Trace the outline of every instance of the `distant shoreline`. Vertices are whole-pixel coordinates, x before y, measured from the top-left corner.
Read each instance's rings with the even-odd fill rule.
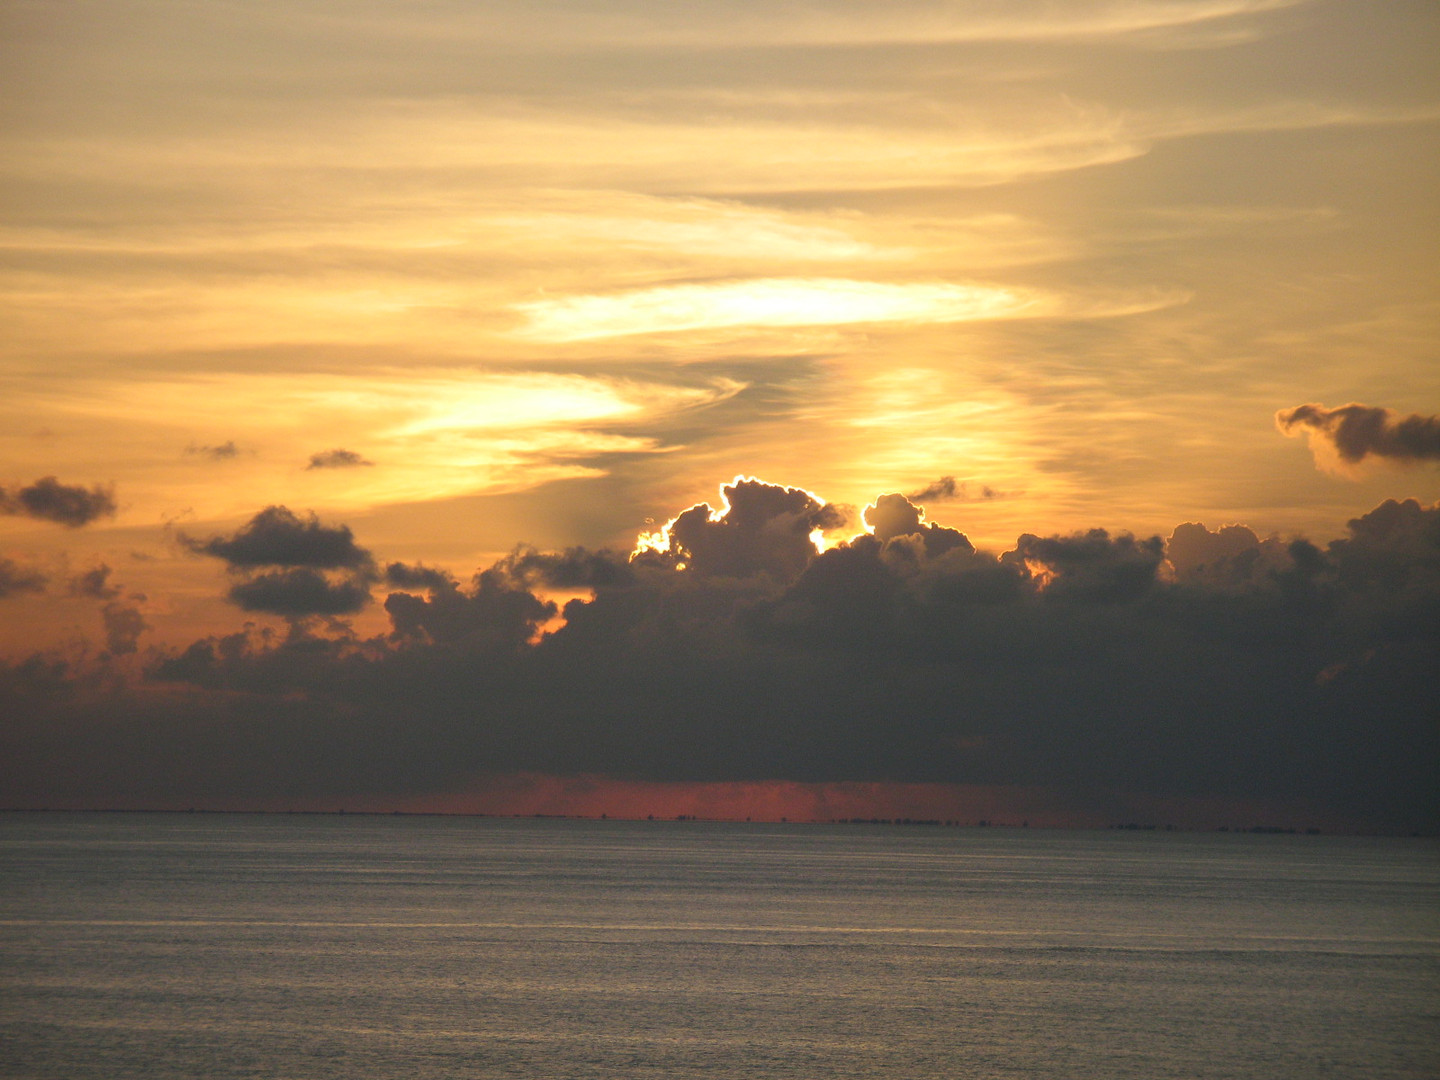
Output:
[[[1223,825],[1212,828],[1191,828],[1169,825],[1122,823],[1096,827],[1046,824],[1032,827],[1028,822],[972,821],[903,818],[769,819],[708,818],[694,815],[660,816],[630,816],[538,813],[502,813],[392,810],[237,809],[196,807],[187,809],[92,807],[85,808],[45,807],[0,807],[0,815],[57,814],[115,815],[119,814],[293,817],[438,818],[512,820],[535,820],[675,824],[679,823],[819,826],[830,825],[881,826],[896,828],[924,828],[948,830],[986,830],[1092,832],[1143,832],[1205,834],[1384,837],[1395,838],[1434,838],[1432,834],[1419,833],[1350,832],[1258,824],[1245,826]]]

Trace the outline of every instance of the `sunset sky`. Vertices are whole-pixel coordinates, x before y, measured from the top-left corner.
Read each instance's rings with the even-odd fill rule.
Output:
[[[0,0],[0,751],[0,804],[636,811],[644,804],[734,816],[915,807],[915,814],[1105,823],[1116,814],[1311,819],[1340,827],[1437,828],[1440,495],[1440,9],[1430,0],[1233,0],[525,2],[516,0]]]

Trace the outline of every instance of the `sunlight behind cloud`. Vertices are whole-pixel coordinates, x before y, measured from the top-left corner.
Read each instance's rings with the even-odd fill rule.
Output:
[[[666,286],[612,295],[577,296],[515,305],[527,320],[522,335],[540,340],[558,342],[634,334],[749,326],[779,327],[887,322],[914,323],[944,323],[1039,314],[1052,309],[1048,298],[1011,289],[942,283],[893,284],[840,279],[761,279],[744,281]]]

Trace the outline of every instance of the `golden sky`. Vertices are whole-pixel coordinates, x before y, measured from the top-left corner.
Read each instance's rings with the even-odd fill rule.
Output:
[[[1167,536],[1183,521],[1327,541],[1384,498],[1440,499],[1434,454],[1337,457],[1321,419],[1277,431],[1276,411],[1355,402],[1422,420],[1440,410],[1440,10],[1429,0],[1071,0],[1037,5],[984,0],[870,2],[399,0],[0,0],[0,509],[0,559],[8,560],[0,651],[103,647],[97,600],[140,614],[144,644],[173,646],[238,624],[223,568],[194,554],[194,539],[232,533],[268,505],[348,525],[376,557],[466,574],[519,544],[623,549],[737,475],[800,487],[851,512],[830,543],[859,531],[861,510],[884,492],[930,493],[928,516],[1001,553],[1019,537],[1101,528]],[[106,498],[109,511],[72,528],[15,500],[43,478]],[[359,627],[383,630],[385,614],[371,607]],[[76,584],[106,566],[102,586]]]
[[[1296,0],[753,4],[11,2],[4,4],[3,435],[5,479],[115,484],[121,513],[66,549],[139,543],[165,521],[230,523],[271,502],[342,513],[403,556],[420,521],[424,555],[456,566],[514,543],[614,540],[711,493],[734,473],[761,474],[854,506],[949,475],[1004,496],[945,510],[956,525],[1000,545],[1019,531],[1101,525],[1162,532],[1188,517],[1323,532],[1379,495],[1436,494],[1434,474],[1336,484],[1272,429],[1273,411],[1312,400],[1431,412],[1440,396],[1436,335],[1437,12],[1426,2],[1366,6]],[[558,480],[612,479],[626,497],[576,531],[556,523],[548,504],[571,497]],[[6,546],[45,556],[53,539],[10,521]],[[311,454],[348,449],[373,466],[307,471]]]

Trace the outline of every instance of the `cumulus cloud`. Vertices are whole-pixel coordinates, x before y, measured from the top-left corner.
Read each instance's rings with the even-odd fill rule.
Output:
[[[313,512],[303,518],[283,506],[267,506],[231,536],[214,536],[203,540],[179,534],[179,542],[193,552],[223,559],[231,572],[245,577],[229,589],[228,598],[245,610],[271,613],[291,618],[354,613],[370,603],[370,587],[379,577],[370,552],[357,544],[348,525],[324,526]],[[323,571],[340,572],[329,576]]]
[[[1313,402],[1277,412],[1276,425],[1286,435],[1307,434],[1318,461],[1323,465],[1332,456],[1345,465],[1354,465],[1372,456],[1409,464],[1427,461],[1440,461],[1440,415],[1400,414],[1386,408],[1352,403],[1332,409]]]
[[[872,781],[1026,787],[1080,813],[1128,799],[1274,804],[1367,828],[1440,830],[1433,673],[1440,665],[1440,507],[1391,501],[1352,521],[1344,538],[1327,545],[1262,537],[1246,526],[1180,525],[1168,541],[1096,529],[1064,535],[1023,534],[1006,552],[978,551],[957,529],[931,522],[903,495],[881,496],[864,513],[870,531],[819,551],[809,533],[835,519],[824,501],[802,489],[740,479],[726,486],[724,506],[687,509],[635,553],[517,549],[463,582],[425,566],[387,564],[389,632],[365,640],[342,628],[224,634],[157,656],[146,682],[85,708],[78,675],[43,663],[0,670],[0,704],[24,721],[0,735],[0,787],[13,793],[82,784],[129,798],[302,798],[361,791],[387,799],[458,790],[487,773],[601,774],[659,781]],[[254,611],[342,615],[372,581],[302,561],[294,546],[237,585]],[[559,612],[543,589],[586,590]],[[318,524],[286,519],[285,537]]]
[[[738,478],[722,487],[723,507],[717,511],[704,502],[685,510],[660,531],[641,541],[647,554],[704,575],[741,577],[763,572],[789,577],[803,568],[816,552],[811,533],[840,527],[845,521],[843,512],[802,489],[767,483],[753,478]]]
[[[10,491],[0,488],[0,515],[23,516],[54,522],[70,528],[79,528],[103,517],[115,516],[117,508],[112,490],[99,485],[87,489],[82,486],[61,484],[53,475],[36,480],[33,484]]]
[[[1138,599],[1154,585],[1164,550],[1164,543],[1158,536],[1140,540],[1128,534],[1111,537],[1105,529],[1094,529],[1087,532],[1064,536],[1041,537],[1026,533],[1018,539],[1015,549],[1002,557],[1003,562],[1025,569],[1048,597],[1110,603]]]
[[[9,558],[0,558],[0,599],[29,592],[44,592],[48,579],[44,574],[32,568],[23,567]]]
[[[244,610],[270,613],[291,617],[350,614],[362,609],[372,600],[366,579],[351,576],[332,581],[319,571],[308,566],[256,574],[230,588],[228,598]]]
[[[306,467],[307,471],[323,469],[342,469],[373,466],[374,462],[368,460],[358,453],[347,449],[338,448],[312,454]]]
[[[893,547],[895,541],[914,537],[923,547],[927,556],[937,556],[957,548],[967,551],[974,550],[968,538],[956,530],[924,522],[925,512],[903,495],[891,493],[881,496],[863,512],[863,521],[871,528],[873,537],[883,545]]]
[[[428,599],[401,592],[393,593],[386,599],[386,609],[392,620],[393,636],[399,640],[450,644],[466,642],[473,647],[481,645],[488,649],[508,650],[517,648],[530,639],[540,624],[556,614],[558,609],[553,602],[542,601],[525,588],[516,584],[502,568],[493,568],[477,574],[468,591],[453,587],[435,589]]]
[[[348,526],[323,526],[313,512],[306,518],[301,518],[286,507],[275,505],[263,509],[230,537],[216,536],[201,540],[180,534],[179,542],[193,552],[223,559],[232,567],[247,569],[264,566],[303,567],[328,569],[369,567],[372,560],[369,552],[357,545]]]
[[[398,561],[389,564],[385,567],[383,578],[385,584],[401,589],[449,589],[455,586],[454,578],[446,571],[417,564],[412,566]]]

